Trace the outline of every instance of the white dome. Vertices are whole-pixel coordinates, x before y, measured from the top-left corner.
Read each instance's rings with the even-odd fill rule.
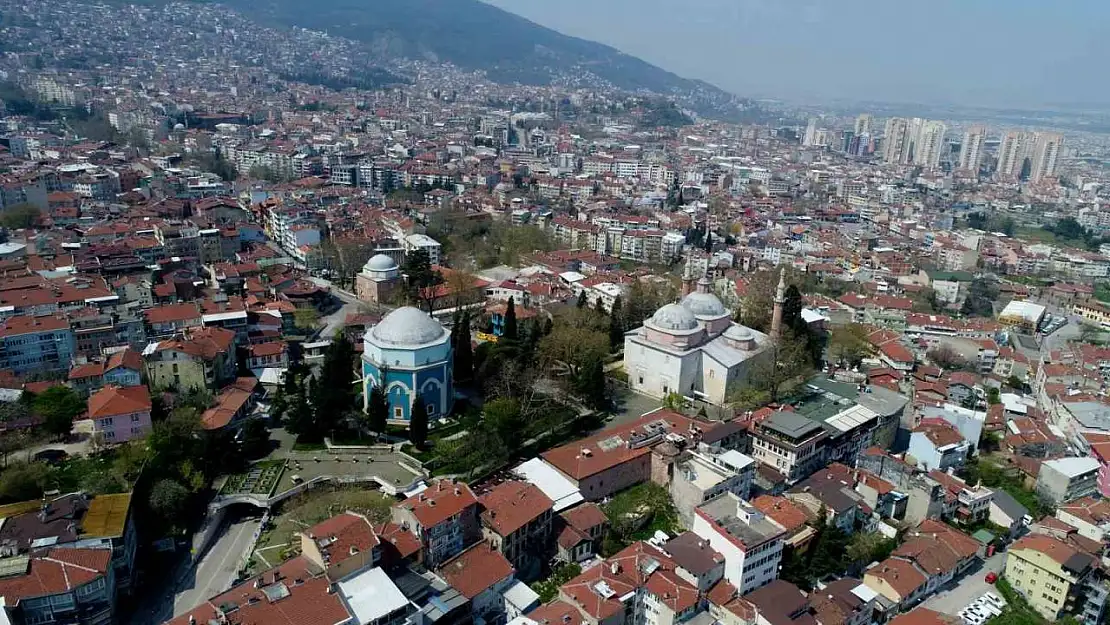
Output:
[[[721,301],[715,294],[707,292],[692,292],[682,300],[681,305],[695,315],[701,317],[719,317],[728,314],[728,312]]]
[[[698,328],[698,323],[695,317],[691,312],[681,305],[672,303],[664,306],[657,310],[651,318],[651,323],[661,329],[679,331],[692,330]]]
[[[408,346],[413,347],[432,343],[443,338],[448,331],[437,321],[421,310],[413,307],[401,307],[391,312],[383,318],[381,322],[371,329],[369,338],[376,343],[392,346]]]
[[[371,271],[381,272],[392,271],[398,269],[397,263],[390,257],[384,254],[377,254],[369,259],[364,266],[364,270]]]

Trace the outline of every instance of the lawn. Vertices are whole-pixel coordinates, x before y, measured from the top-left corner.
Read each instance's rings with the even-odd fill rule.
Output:
[[[618,493],[603,508],[610,521],[610,530],[602,549],[610,555],[636,541],[651,539],[658,530],[673,536],[681,532],[682,528],[675,508],[667,490],[651,482],[638,485]]]
[[[262,533],[256,546],[256,553],[261,550],[270,566],[299,553],[299,542],[294,533],[349,510],[362,514],[376,524],[390,519],[390,510],[394,500],[381,492],[363,488],[318,486],[313,489],[279,504],[272,512],[271,519]]]
[[[241,494],[259,495],[266,497],[271,497],[285,467],[284,460],[268,460],[251,465],[245,472],[234,474],[228,477],[220,494],[226,496]]]

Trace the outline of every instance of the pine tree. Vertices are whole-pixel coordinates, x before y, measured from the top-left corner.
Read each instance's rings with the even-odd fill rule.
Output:
[[[609,404],[603,363],[600,358],[592,358],[582,366],[578,373],[577,384],[577,389],[585,403],[590,407],[596,410],[605,410]]]
[[[515,298],[510,297],[506,307],[506,311],[504,316],[502,332],[502,338],[513,341],[517,340],[518,336],[518,326],[515,308]]]
[[[457,384],[470,382],[473,375],[474,357],[470,334],[470,312],[465,312],[461,317],[457,330],[456,344],[454,349],[453,378]]]
[[[713,249],[713,242],[712,231],[706,233],[704,244],[704,250],[708,253],[712,253]]]
[[[583,308],[587,305],[588,301],[586,291],[582,290],[579,294],[576,304],[577,308]]]
[[[344,334],[340,333],[332,342],[328,348],[320,372],[320,378],[316,380],[317,392],[312,402],[317,412],[317,423],[322,431],[327,432],[333,429],[343,417],[353,410],[355,402],[355,374],[354,370],[355,358],[354,347]]]
[[[610,311],[609,322],[609,335],[611,348],[614,352],[624,342],[623,307],[622,298],[618,295],[615,299]]]
[[[426,445],[429,425],[429,419],[426,406],[422,398],[418,394],[411,407],[409,427],[409,440],[416,448],[421,449]]]
[[[380,435],[385,433],[389,412],[389,408],[388,399],[383,389],[380,386],[376,385],[370,389],[367,408],[367,423],[370,430]]]
[[[543,324],[542,331],[543,336],[550,335],[553,330],[553,321],[551,317],[546,317]]]

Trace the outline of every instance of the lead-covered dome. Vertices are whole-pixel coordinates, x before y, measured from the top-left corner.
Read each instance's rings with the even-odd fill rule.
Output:
[[[389,313],[375,326],[370,331],[371,340],[377,343],[394,347],[411,347],[423,345],[435,342],[443,338],[448,331],[437,321],[421,310],[413,307],[401,307]]]
[[[672,303],[664,306],[656,311],[650,320],[653,325],[661,329],[667,330],[680,331],[692,330],[698,328],[698,323],[693,313],[681,305]]]
[[[701,317],[719,317],[729,314],[722,302],[715,294],[707,292],[692,292],[682,299],[681,305],[695,315]]]
[[[375,272],[387,272],[399,269],[397,263],[390,257],[384,254],[377,254],[369,259],[364,266],[364,270]]]

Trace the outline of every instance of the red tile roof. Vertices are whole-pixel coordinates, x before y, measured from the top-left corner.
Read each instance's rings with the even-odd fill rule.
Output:
[[[344,623],[351,618],[338,593],[328,592],[331,582],[304,557],[296,557],[239,585],[226,592],[211,598],[191,610],[168,621],[166,625],[188,625],[192,622],[202,624],[220,620],[221,606],[235,605],[237,609],[234,613],[234,625],[312,625]],[[267,587],[283,584],[288,595],[271,601],[264,592]],[[254,588],[255,580],[268,582],[260,588]]]
[[[485,509],[481,516],[486,526],[491,528],[500,536],[507,537],[552,509],[554,503],[539,488],[527,482],[517,481],[506,481],[496,486],[478,500]]]
[[[301,533],[315,541],[321,552],[325,555],[328,566],[334,566],[359,553],[366,553],[381,544],[371,524],[364,516],[349,511],[316,524]]]
[[[447,561],[438,569],[438,573],[453,587],[468,599],[472,600],[483,592],[514,574],[514,569],[505,557],[489,543],[480,542]]]
[[[31,556],[27,571],[23,574],[0,579],[0,595],[6,599],[9,606],[17,605],[23,599],[52,595],[66,592],[93,581],[107,572],[111,559],[111,551],[102,549],[78,549],[58,548],[41,555]]]
[[[96,392],[88,400],[88,418],[97,419],[140,412],[150,412],[152,405],[151,399],[148,389],[144,386],[122,387],[114,385],[109,385]]]
[[[469,507],[478,505],[478,501],[470,487],[464,483],[443,479],[438,481],[422,492],[408,498],[396,505],[410,510],[424,528],[432,528]]]
[[[577,529],[583,532],[587,532],[594,527],[608,523],[608,518],[599,506],[591,502],[585,502],[559,514],[568,525]]]

